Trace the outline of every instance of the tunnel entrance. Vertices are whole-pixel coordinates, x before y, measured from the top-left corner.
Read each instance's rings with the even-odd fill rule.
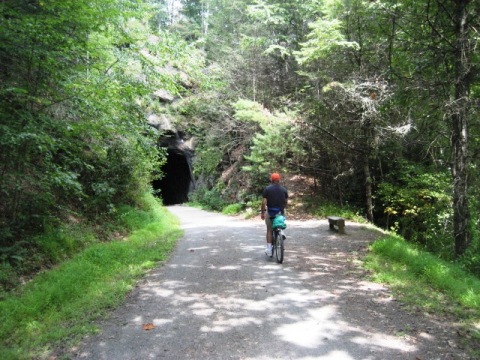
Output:
[[[188,195],[193,184],[191,168],[191,153],[177,149],[167,148],[167,162],[162,168],[163,176],[161,180],[155,180],[152,184],[154,190],[160,190],[160,196],[163,200],[163,204],[166,205],[182,204],[188,201]]]

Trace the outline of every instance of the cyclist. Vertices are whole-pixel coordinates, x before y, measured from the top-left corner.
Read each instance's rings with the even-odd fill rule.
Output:
[[[271,176],[271,184],[264,189],[262,193],[261,215],[261,219],[265,221],[267,227],[266,236],[267,246],[265,252],[267,256],[272,256],[272,218],[276,215],[280,213],[284,216],[288,200],[288,192],[284,187],[280,185],[281,176],[277,173],[273,173]],[[268,212],[268,216],[266,216],[266,212]]]

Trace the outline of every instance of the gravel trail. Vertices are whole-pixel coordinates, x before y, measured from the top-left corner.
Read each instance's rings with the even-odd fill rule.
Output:
[[[458,337],[446,324],[420,313],[408,313],[392,296],[386,287],[367,281],[358,261],[368,244],[379,235],[357,224],[347,222],[345,236],[330,231],[325,220],[288,221],[285,260],[281,266],[263,253],[265,225],[259,219],[245,220],[207,212],[183,206],[173,206],[168,209],[179,218],[185,233],[169,260],[147,275],[127,298],[124,305],[114,311],[109,318],[101,323],[102,332],[87,339],[70,354],[74,359],[253,359],[257,360],[280,359],[364,360],[384,359],[393,360],[468,359],[459,346]],[[145,331],[144,324],[153,324],[153,329]]]

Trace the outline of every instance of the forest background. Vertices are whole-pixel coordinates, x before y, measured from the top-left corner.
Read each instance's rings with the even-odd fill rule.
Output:
[[[392,1],[334,0],[185,0],[181,1],[129,0],[13,0],[0,2],[0,161],[0,294],[15,288],[24,276],[66,259],[96,241],[118,238],[118,225],[129,209],[149,206],[144,194],[152,192],[152,181],[162,176],[167,151],[157,146],[162,133],[146,123],[152,113],[163,117],[195,141],[194,173],[198,184],[192,198],[217,211],[229,206],[259,209],[259,193],[271,171],[300,175],[312,179],[311,203],[330,204],[349,209],[378,226],[394,231],[409,241],[447,261],[455,261],[471,273],[480,276],[479,98],[479,7],[471,0]],[[171,94],[176,100],[164,105],[154,94],[160,90]]]

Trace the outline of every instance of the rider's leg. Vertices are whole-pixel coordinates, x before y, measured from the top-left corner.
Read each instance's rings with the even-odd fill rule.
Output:
[[[267,251],[271,256],[272,246],[272,221],[270,217],[266,215],[265,219],[266,227],[267,227],[266,234],[267,247]]]

